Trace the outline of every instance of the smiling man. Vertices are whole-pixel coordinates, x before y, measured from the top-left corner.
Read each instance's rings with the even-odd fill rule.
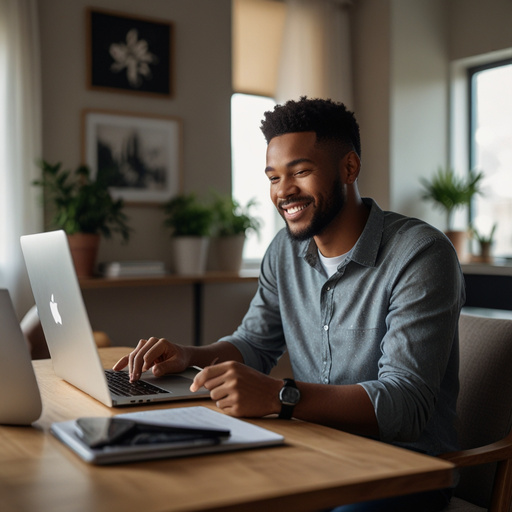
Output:
[[[357,181],[361,167],[359,127],[354,116],[344,105],[327,100],[301,98],[276,107],[266,114],[261,127],[268,144],[265,174],[270,182],[270,197],[287,225],[271,243],[262,262],[258,290],[240,327],[232,334],[207,347],[183,347],[157,337],[141,340],[135,350],[116,364],[117,371],[128,365],[133,379],[138,379],[141,372],[152,368],[156,376],[194,365],[205,367],[194,380],[193,390],[205,385],[216,405],[229,414],[243,418],[276,414],[285,419],[297,417],[434,455],[457,448],[454,420],[458,386],[458,318],[464,299],[463,278],[454,248],[442,233],[420,220],[381,210],[373,200],[360,197]],[[406,511],[440,511],[448,504],[450,491],[445,490],[346,507],[339,510]],[[267,375],[284,351],[288,351],[295,379],[278,380]]]

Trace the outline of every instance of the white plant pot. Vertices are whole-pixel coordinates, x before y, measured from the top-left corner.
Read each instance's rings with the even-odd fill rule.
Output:
[[[208,264],[208,269],[211,270],[227,272],[239,272],[241,268],[243,255],[243,250],[245,242],[245,235],[233,235],[235,236],[217,237],[212,239],[210,245]]]
[[[208,252],[209,238],[205,237],[184,236],[173,238],[173,245],[172,243],[174,269],[177,274],[201,274],[205,273]]]

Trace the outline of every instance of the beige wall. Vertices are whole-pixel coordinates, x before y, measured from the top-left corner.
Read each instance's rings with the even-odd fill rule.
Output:
[[[80,163],[82,138],[81,113],[83,109],[107,109],[116,111],[177,116],[183,121],[183,166],[184,190],[207,194],[212,187],[221,192],[230,192],[231,182],[230,116],[231,80],[231,0],[95,0],[39,0],[43,88],[43,157],[50,162],[62,162],[67,168],[74,168]],[[97,8],[170,21],[174,24],[174,51],[175,65],[174,95],[171,99],[89,90],[86,86],[86,55],[85,10],[92,5]],[[117,345],[134,345],[139,338],[154,335],[165,336],[186,344],[193,341],[193,286],[158,288],[134,288],[83,292],[93,328],[105,330]],[[99,260],[126,259],[160,259],[169,263],[170,243],[168,235],[162,228],[162,212],[156,207],[134,206],[126,209],[135,231],[128,245],[122,246],[118,240],[101,242]],[[248,295],[243,288],[225,300],[224,315],[212,315],[203,339],[213,341],[208,331],[229,333],[240,320],[240,304],[248,304],[254,290]],[[205,315],[209,316],[208,295],[205,299]]]
[[[390,101],[391,87],[391,26],[390,22],[391,8],[389,1],[375,0],[360,0],[354,4],[352,30],[354,58],[354,108],[360,127],[361,135],[362,169],[359,180],[360,190],[363,195],[373,197],[385,209],[390,209],[390,150],[391,134],[390,125],[391,105]]]
[[[449,39],[449,60],[455,60],[512,48],[512,2],[508,0],[447,0],[449,27],[448,35]]]
[[[381,207],[434,221],[429,212],[418,199],[419,189],[418,181],[420,176],[430,173],[447,160],[448,68],[446,42],[446,17],[445,2],[440,0],[359,0],[355,4],[353,14],[355,61],[354,77],[355,87],[355,109],[361,128],[363,165],[360,180],[361,193],[375,198]]]
[[[360,181],[361,193],[374,197],[382,207],[424,219],[444,229],[443,216],[421,200],[421,188],[419,177],[432,174],[438,166],[455,162],[454,145],[449,127],[461,122],[452,118],[462,113],[450,108],[450,102],[461,104],[460,98],[451,98],[450,67],[454,60],[512,48],[512,3],[508,0],[369,0],[356,0],[353,9],[353,26],[355,110],[361,126],[363,165]],[[458,137],[465,137],[465,133],[459,132]]]
[[[431,205],[419,200],[420,177],[429,176],[441,165],[446,165],[448,158],[447,148],[448,132],[448,93],[449,89],[447,60],[445,0],[394,0],[392,6],[391,106],[391,162],[390,201],[391,209],[438,224],[443,217],[437,218],[437,212],[432,211]]]
[[[230,125],[231,73],[231,0],[99,0],[92,3],[87,0],[39,0],[43,85],[43,157],[51,162],[61,161],[67,167],[75,167],[80,163],[82,138],[81,113],[83,109],[106,109],[144,114],[160,114],[180,117],[183,122],[183,140],[184,190],[206,193],[212,188],[229,193],[231,184]],[[92,5],[104,9],[170,21],[174,23],[175,93],[171,100],[140,95],[93,91],[86,88],[85,8]],[[136,232],[127,246],[102,240],[99,260],[152,258],[169,261],[169,241],[166,233],[161,230],[162,212],[154,207],[129,207],[127,213]]]

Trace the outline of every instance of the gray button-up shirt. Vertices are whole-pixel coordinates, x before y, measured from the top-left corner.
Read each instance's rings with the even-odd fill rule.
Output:
[[[382,440],[431,454],[456,449],[455,410],[458,388],[458,318],[465,296],[462,273],[454,248],[442,233],[420,220],[381,210],[373,200],[364,199],[371,211],[364,231],[335,274],[327,278],[321,265],[314,240],[299,242],[291,240],[284,229],[278,233],[267,250],[262,263],[258,290],[242,323],[235,333],[221,340],[233,343],[242,353],[245,363],[263,372],[269,372],[281,354],[288,349],[295,378],[299,381],[340,385],[357,383],[364,387],[374,406]]]

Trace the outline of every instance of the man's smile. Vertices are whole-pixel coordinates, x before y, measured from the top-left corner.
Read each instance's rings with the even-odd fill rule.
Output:
[[[305,202],[287,201],[279,205],[279,209],[284,212],[287,218],[295,217],[308,207],[312,203],[311,201]]]

